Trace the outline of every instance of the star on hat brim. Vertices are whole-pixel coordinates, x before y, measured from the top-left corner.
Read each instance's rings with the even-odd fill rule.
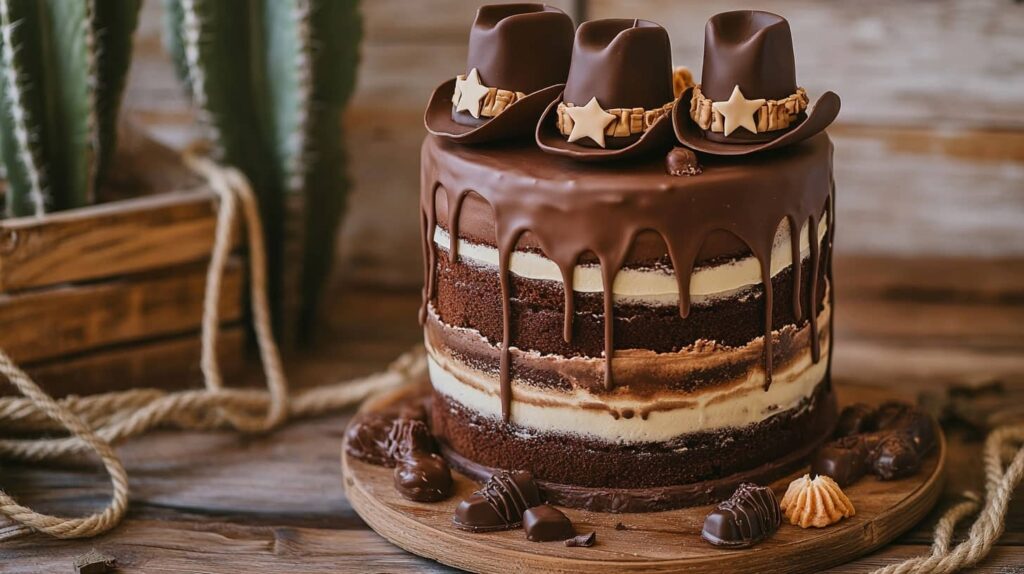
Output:
[[[453,78],[438,86],[433,93],[424,114],[424,124],[429,134],[461,144],[478,144],[495,141],[526,137],[532,134],[537,121],[552,98],[561,93],[564,84],[554,85],[534,92],[518,100],[507,108],[498,116],[488,119],[478,126],[466,125],[456,122],[452,118],[453,108],[452,95],[457,80]]]
[[[671,121],[667,113],[655,121],[636,141],[622,148],[611,149],[588,146],[568,142],[566,137],[557,129],[556,120],[557,106],[564,99],[560,93],[548,106],[536,124],[535,137],[536,143],[544,152],[569,158],[582,162],[602,162],[615,161],[645,155],[655,155],[656,152],[669,150],[673,144]]]
[[[727,143],[709,140],[705,135],[704,130],[694,122],[689,113],[693,88],[688,88],[677,101],[672,112],[672,123],[676,136],[680,143],[696,151],[719,156],[740,156],[796,144],[825,130],[835,119],[840,111],[841,101],[838,95],[831,91],[823,93],[814,104],[808,108],[804,118],[792,128],[775,132],[763,132],[767,134],[779,134],[769,141]]]

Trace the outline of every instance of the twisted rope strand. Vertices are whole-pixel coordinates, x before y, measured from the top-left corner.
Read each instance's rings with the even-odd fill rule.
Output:
[[[955,505],[947,511],[936,526],[935,539],[930,555],[913,558],[875,570],[871,574],[913,574],[917,573],[950,574],[963,568],[975,565],[988,555],[992,547],[1003,532],[1008,504],[1013,492],[1019,484],[1024,474],[1024,425],[998,427],[987,437],[984,449],[984,457],[986,496],[984,504],[972,493],[964,493],[968,500]],[[981,511],[970,529],[967,538],[950,550],[951,539],[956,523],[977,511]],[[1004,462],[1008,457],[1011,462],[1004,468]],[[1006,456],[1012,447],[1013,452],[1011,457]]]

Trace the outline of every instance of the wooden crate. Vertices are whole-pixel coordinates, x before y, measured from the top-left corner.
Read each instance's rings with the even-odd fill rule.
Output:
[[[43,216],[0,220],[0,346],[48,391],[56,396],[93,393],[137,387],[183,388],[201,386],[199,336],[207,268],[214,240],[218,201],[214,191],[192,178],[183,189],[143,196]],[[245,266],[236,248],[225,269],[220,305],[221,337],[218,345],[222,366],[228,376],[240,368],[246,345],[243,298]],[[125,180],[112,185],[113,189],[131,187]],[[236,229],[233,235],[237,249],[240,235]],[[14,392],[10,387],[0,387],[0,393]],[[124,189],[110,194],[124,195]]]

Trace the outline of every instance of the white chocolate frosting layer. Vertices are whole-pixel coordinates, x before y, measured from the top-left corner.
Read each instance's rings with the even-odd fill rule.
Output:
[[[827,328],[822,329],[821,361],[814,364],[809,347],[785,366],[774,371],[772,385],[765,391],[763,370],[756,367],[737,380],[691,392],[667,391],[651,396],[631,396],[628,387],[621,387],[611,394],[596,394],[580,387],[570,391],[536,387],[513,378],[510,422],[531,431],[582,435],[613,443],[665,442],[689,433],[741,427],[760,422],[775,414],[804,407],[826,375],[830,347]],[[501,421],[500,383],[497,375],[479,370],[433,348],[427,339],[428,363],[431,382],[437,392],[486,417]],[[759,339],[747,346],[761,348],[763,342]]]
[[[694,268],[690,284],[691,300],[696,303],[722,297],[732,296],[761,282],[760,266],[756,258],[750,256],[718,265]],[[672,269],[655,268],[627,269],[619,270],[614,280],[612,289],[615,302],[642,303],[653,305],[676,305],[678,301],[678,289]],[[551,260],[540,254],[524,251],[515,251],[510,258],[509,270],[522,278],[562,282],[562,277],[557,265]],[[782,222],[776,234],[771,260],[771,273],[773,277],[793,264],[788,223]],[[482,266],[497,268],[500,254],[496,248],[459,239],[458,257]],[[600,267],[594,263],[575,266],[572,289],[581,293],[603,293],[603,283]],[[439,248],[447,250],[450,245],[450,237],[447,231],[438,226],[434,232],[434,242]],[[801,261],[810,255],[808,224],[801,229],[800,249]],[[827,232],[826,218],[822,218],[818,227],[819,244]]]

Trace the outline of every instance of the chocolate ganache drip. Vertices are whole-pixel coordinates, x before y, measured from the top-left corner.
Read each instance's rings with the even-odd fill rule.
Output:
[[[615,388],[612,370],[614,311],[612,285],[639,233],[651,230],[663,239],[677,282],[679,317],[686,318],[691,310],[690,281],[706,238],[715,233],[727,232],[743,243],[759,264],[765,305],[764,315],[763,358],[766,391],[771,384],[773,351],[773,298],[771,257],[777,230],[782,223],[790,225],[796,314],[809,322],[813,361],[821,360],[816,303],[820,297],[818,274],[823,261],[817,234],[821,217],[827,217],[826,245],[831,246],[834,232],[832,163],[819,161],[823,145],[831,156],[831,141],[822,133],[790,149],[742,158],[707,158],[707,168],[701,176],[676,179],[651,162],[632,162],[607,170],[551,159],[528,147],[509,147],[499,150],[475,150],[430,138],[425,142],[422,163],[421,223],[425,265],[424,296],[419,318],[423,324],[436,293],[437,251],[433,238],[437,224],[437,197],[442,194],[447,208],[451,260],[458,258],[460,214],[467,197],[477,195],[491,207],[498,252],[503,324],[500,366],[501,403],[504,420],[509,421],[511,401],[511,313],[509,263],[521,237],[526,233],[561,272],[565,293],[564,340],[571,342],[573,331],[573,271],[582,254],[594,253],[602,269],[604,312],[605,388]],[[806,223],[809,237],[811,271],[809,285],[803,286],[800,277],[801,223]],[[740,172],[748,184],[736,183]],[[749,185],[752,177],[757,184],[753,190]]]

